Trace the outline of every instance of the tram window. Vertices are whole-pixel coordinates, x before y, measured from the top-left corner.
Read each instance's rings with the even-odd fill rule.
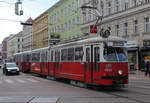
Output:
[[[83,59],[83,47],[77,47],[79,48],[75,48],[75,60],[78,61],[82,61]]]
[[[108,48],[104,48],[104,59],[107,61],[117,61],[117,58],[115,49],[110,47],[106,47]]]
[[[68,54],[67,49],[62,49],[61,52],[61,60],[63,61],[67,61]]]
[[[46,62],[47,60],[47,55],[46,57],[47,53],[46,52],[42,52],[41,55],[41,60],[42,62]]]
[[[23,62],[26,62],[26,57],[24,53],[23,56]]]
[[[35,62],[39,62],[40,60],[40,53],[33,53],[32,56],[32,61]]]
[[[51,51],[51,60],[53,63],[53,51]]]
[[[90,69],[90,48],[86,48],[86,63],[87,61],[86,70],[89,71]]]
[[[74,48],[69,48],[68,51],[68,61],[74,61]]]
[[[99,72],[99,64],[98,63],[100,59],[100,48],[99,47],[95,47],[94,50],[94,56],[95,60],[94,58],[95,64],[95,71],[98,72]]]
[[[109,48],[105,48],[104,51],[104,59],[107,61],[125,61],[126,62],[127,61],[127,57],[124,52],[122,48],[115,48],[107,47]]]
[[[30,55],[28,53],[26,60],[29,61],[30,61]]]
[[[55,54],[55,60],[56,62],[60,62],[60,51],[56,51]]]
[[[120,48],[116,48],[116,50],[119,61],[127,61],[128,60],[126,55],[124,51],[124,49]]]
[[[100,59],[100,52],[99,47],[95,47],[94,50],[95,48],[94,52],[95,51],[94,55],[95,54],[94,58],[95,56],[95,61],[99,61]]]

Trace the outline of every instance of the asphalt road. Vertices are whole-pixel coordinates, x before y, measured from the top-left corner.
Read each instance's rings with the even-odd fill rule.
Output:
[[[2,70],[0,70],[0,103],[25,103],[30,101],[32,103],[45,103],[43,102],[52,103],[63,103],[150,103],[150,79],[139,79],[132,77],[132,78],[129,76],[130,81],[128,86],[125,88],[121,89],[101,88],[82,88],[73,86],[67,83],[49,80],[41,77],[30,74],[26,74],[22,73],[19,75],[14,75],[6,76],[2,74]],[[43,98],[41,99],[38,98]]]

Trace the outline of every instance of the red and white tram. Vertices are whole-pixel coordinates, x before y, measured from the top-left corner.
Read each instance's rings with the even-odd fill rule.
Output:
[[[84,84],[97,85],[108,85],[123,84],[127,84],[128,82],[128,63],[127,54],[125,46],[126,41],[123,39],[116,37],[111,37],[107,38],[95,37],[77,41],[61,44],[56,45],[50,48],[51,57],[50,64],[50,74],[48,75],[58,78],[65,78],[76,81],[86,83]]]
[[[93,37],[79,40],[75,40],[71,42],[57,44],[50,47],[34,50],[33,50],[28,54],[32,57],[28,58],[30,62],[30,72],[35,73],[46,76],[49,76],[53,78],[65,78],[70,80],[72,84],[79,83],[94,85],[100,85],[109,86],[119,84],[128,84],[128,66],[127,51],[125,47],[126,42],[123,38],[109,36],[108,38],[97,37]],[[24,54],[25,53],[16,54],[17,58],[22,58]],[[19,61],[20,60],[16,61],[18,65],[22,65],[23,62],[19,62]],[[24,66],[21,67],[24,68]],[[22,69],[25,70],[27,69]]]

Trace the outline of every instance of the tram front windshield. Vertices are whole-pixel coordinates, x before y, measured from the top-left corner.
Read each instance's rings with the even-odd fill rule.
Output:
[[[115,61],[120,62],[127,62],[127,57],[125,53],[123,48],[117,48],[111,47],[108,47],[104,48],[104,59],[107,61],[112,61],[117,62]]]

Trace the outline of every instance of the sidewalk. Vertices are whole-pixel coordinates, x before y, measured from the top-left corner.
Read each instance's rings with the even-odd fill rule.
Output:
[[[142,72],[137,70],[135,71],[129,71],[129,79],[143,80],[149,80],[150,82],[150,78],[148,74],[148,76],[145,76],[145,72]]]

